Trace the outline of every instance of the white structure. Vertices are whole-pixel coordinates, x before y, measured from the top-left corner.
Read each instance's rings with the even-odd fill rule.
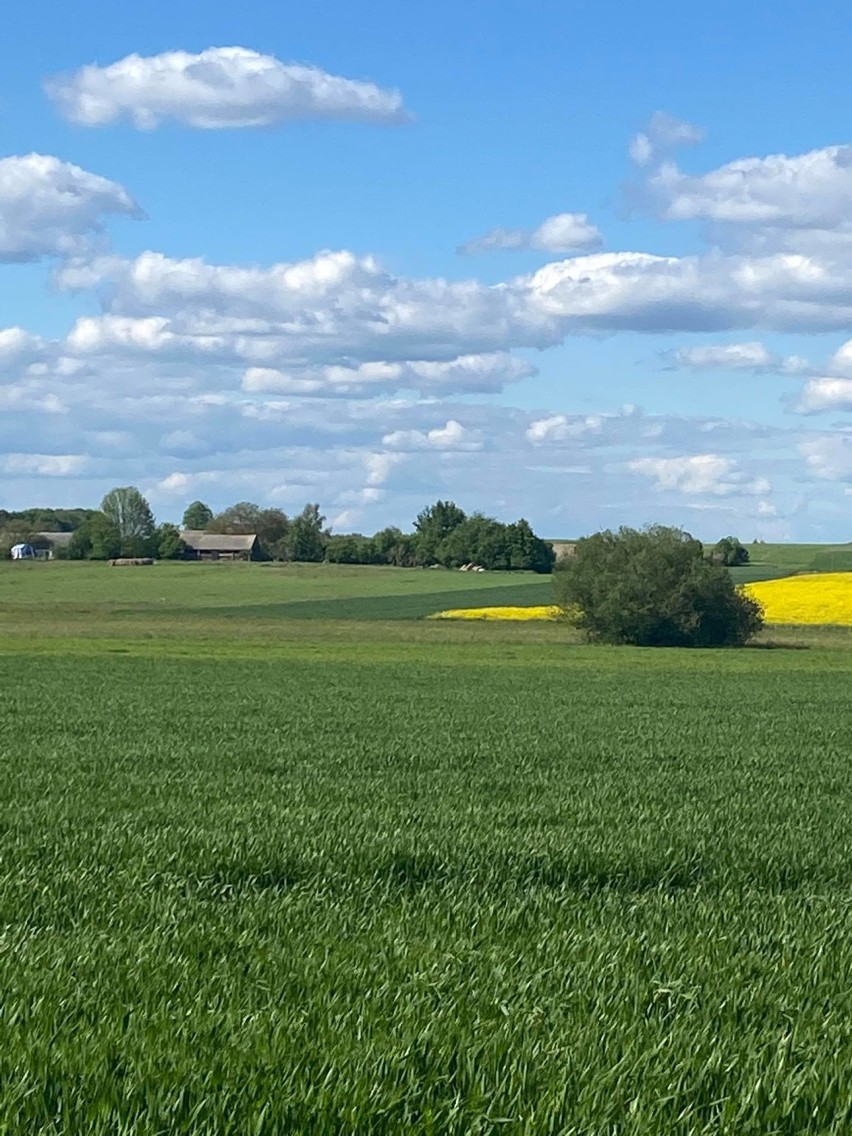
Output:
[[[34,548],[30,544],[20,543],[11,547],[11,558],[14,560],[19,560],[36,559],[36,554]]]

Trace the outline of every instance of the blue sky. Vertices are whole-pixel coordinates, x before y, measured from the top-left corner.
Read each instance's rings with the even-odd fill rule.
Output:
[[[114,484],[139,484],[162,519],[177,519],[194,497],[219,507],[244,498],[294,511],[317,499],[338,531],[407,523],[438,495],[509,520],[524,514],[547,536],[567,536],[622,523],[675,522],[708,539],[733,531],[743,538],[847,540],[852,470],[852,152],[847,73],[852,27],[836,3],[644,4],[541,2],[391,3],[150,3],[125,9],[37,0],[18,10],[0,46],[0,506],[94,504]]]

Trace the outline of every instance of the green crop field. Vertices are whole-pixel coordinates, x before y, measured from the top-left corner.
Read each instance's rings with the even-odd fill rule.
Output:
[[[0,563],[0,609],[9,621],[19,615],[29,629],[33,620],[44,622],[96,618],[122,619],[130,625],[160,623],[182,620],[198,623],[215,618],[232,621],[311,619],[416,619],[449,607],[505,603],[530,604],[551,602],[551,578],[530,573],[467,573],[455,571],[328,565],[299,565],[162,562],[147,568],[109,568],[101,562]]]
[[[751,564],[771,564],[796,570],[804,570],[810,567],[816,558],[834,555],[840,559],[852,551],[852,544],[818,544],[764,543],[747,545]]]
[[[0,1132],[15,1134],[491,1134],[844,1134],[852,1130],[852,787],[851,632],[806,632],[739,651],[668,651],[584,647],[563,624],[492,626],[418,621],[426,603],[452,607],[498,590],[538,597],[550,585],[539,578],[414,571],[159,565],[146,570],[54,564],[0,567]]]
[[[747,546],[749,553],[749,565],[731,570],[736,583],[743,583],[782,577],[801,572],[820,571],[827,572],[852,570],[852,545],[773,543],[761,543]]]

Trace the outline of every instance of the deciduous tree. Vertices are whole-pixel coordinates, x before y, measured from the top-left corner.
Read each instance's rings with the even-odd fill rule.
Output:
[[[257,523],[256,531],[263,553],[273,560],[286,560],[289,554],[288,539],[291,523],[285,512],[275,508],[266,508],[259,511],[256,519]]]
[[[257,533],[261,510],[259,506],[250,502],[238,502],[212,517],[205,526],[207,531],[222,534],[237,534],[244,535]]]
[[[167,522],[162,524],[157,528],[155,536],[158,559],[179,559],[184,554],[186,547],[176,526]]]
[[[680,529],[655,526],[639,531],[628,528],[600,532],[577,542],[574,555],[558,562],[554,578],[557,603],[578,613],[577,620],[590,639],[602,642],[655,646],[732,646],[745,644],[763,625],[760,605],[736,588],[727,569],[706,559],[700,542]]]
[[[86,521],[75,530],[67,546],[61,550],[62,558],[78,560],[89,559],[102,560],[111,559],[120,555],[122,551],[122,542],[121,535],[116,524],[102,512],[93,512]]]
[[[414,522],[417,539],[417,556],[419,564],[427,564],[438,561],[438,551],[443,541],[458,527],[464,523],[467,518],[463,510],[453,502],[440,500],[420,512]]]
[[[318,504],[307,504],[299,515],[292,520],[288,539],[289,551],[289,558],[295,561],[317,562],[324,560],[326,541],[328,536],[323,527],[325,521]]]
[[[749,551],[736,537],[728,536],[719,540],[714,547],[710,557],[718,563],[731,567],[743,565],[749,563]]]
[[[187,507],[183,515],[182,524],[183,528],[189,530],[204,530],[213,518],[214,515],[209,506],[200,500],[196,500]]]
[[[153,540],[155,529],[155,520],[148,501],[135,486],[113,488],[104,498],[101,504],[101,510],[118,532],[121,544],[121,554],[127,556],[142,556],[154,554]]]

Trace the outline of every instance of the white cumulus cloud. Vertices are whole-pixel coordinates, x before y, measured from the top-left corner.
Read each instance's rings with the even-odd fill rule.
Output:
[[[38,383],[25,382],[0,385],[0,411],[8,415],[30,411],[40,415],[54,415],[67,413],[69,409],[56,392],[43,390]]]
[[[190,475],[182,472],[174,472],[161,479],[157,484],[157,489],[163,493],[184,494],[188,491],[192,484],[192,479]]]
[[[381,442],[390,449],[403,451],[422,450],[474,450],[482,448],[482,441],[479,432],[466,428],[458,421],[451,419],[443,426],[426,431],[414,430],[399,430],[385,435]]]
[[[47,256],[69,254],[79,249],[85,237],[100,230],[104,219],[110,215],[141,216],[141,211],[131,196],[121,185],[55,157],[33,153],[25,156],[13,156],[0,159],[0,262],[28,262]]]
[[[514,228],[497,228],[460,246],[458,250],[459,254],[475,254],[493,251],[518,250],[533,250],[554,253],[563,253],[587,250],[599,247],[602,242],[601,234],[598,228],[588,220],[587,214],[566,212],[549,217],[538,226],[532,229]]]
[[[82,474],[88,463],[88,456],[75,454],[53,455],[34,453],[13,453],[0,456],[0,471],[7,475],[33,475],[41,477],[67,477]]]
[[[771,489],[768,481],[762,477],[750,479],[739,470],[737,462],[731,458],[712,453],[672,457],[642,457],[628,462],[628,469],[653,481],[657,491],[673,491],[688,495],[704,495],[725,496],[735,494],[764,495]]]
[[[404,460],[402,454],[382,452],[374,452],[363,455],[363,462],[366,478],[366,486],[371,487],[378,487],[385,484],[394,467]]]
[[[679,147],[697,144],[704,138],[704,131],[699,127],[658,110],[652,116],[644,130],[636,134],[630,143],[629,154],[634,163],[641,166],[650,165]]]
[[[852,434],[844,431],[838,431],[831,434],[806,439],[799,444],[799,450],[804,457],[809,469],[816,477],[831,481],[852,481]]]
[[[0,328],[0,365],[17,362],[26,357],[34,357],[41,353],[45,346],[44,341],[39,337],[18,326],[6,328]]]
[[[342,250],[322,252],[305,261],[260,267],[209,263],[198,258],[177,260],[149,251],[131,260],[111,256],[86,264],[77,258],[55,276],[60,287],[90,286],[102,289],[103,316],[87,317],[74,334],[75,350],[105,351],[122,339],[136,351],[161,354],[217,356],[289,374],[292,365],[353,367],[363,363],[443,362],[526,347],[548,348],[581,331],[714,332],[752,327],[775,331],[822,331],[848,328],[852,322],[852,261],[784,253],[763,256],[712,254],[679,257],[630,252],[597,253],[551,261],[535,272],[489,286],[479,281],[394,276],[374,259]],[[134,326],[120,321],[155,321]]]
[[[300,120],[325,119],[397,124],[407,118],[400,93],[371,83],[333,75],[313,66],[286,62],[243,47],[211,47],[201,52],[171,51],[148,57],[132,54],[108,66],[88,65],[70,74],[51,78],[44,87],[65,118],[84,126],[100,126],[126,119],[139,129],[151,129],[168,119],[199,128],[259,127]]]
[[[404,388],[416,389],[423,394],[473,393],[498,392],[507,384],[535,374],[534,368],[506,352],[497,352],[491,354],[464,356],[448,361],[415,360],[400,362],[367,362],[352,366],[332,365],[317,368],[280,370],[272,368],[252,367],[247,369],[242,380],[242,389],[248,392],[273,392],[298,396],[334,396],[363,397]]]
[[[782,228],[833,229],[848,225],[852,216],[852,145],[835,145],[793,156],[781,154],[739,159],[702,175],[688,175],[671,162],[664,163],[648,180],[648,187],[662,216],[670,220],[704,220],[732,224]]]
[[[758,340],[739,343],[702,345],[678,350],[671,356],[674,367],[698,370],[748,370],[758,372],[780,372],[786,374],[800,374],[808,368],[807,360],[797,356],[778,356]]]
[[[529,426],[526,432],[527,439],[535,445],[558,443],[600,433],[604,420],[600,415],[582,416],[570,416],[559,414],[535,420]]]
[[[825,377],[810,379],[804,387],[796,407],[797,412],[808,414],[830,411],[848,410],[852,409],[852,379],[846,378]]]
[[[828,368],[831,372],[843,375],[847,375],[852,374],[852,340],[846,340],[834,353],[829,361]]]

